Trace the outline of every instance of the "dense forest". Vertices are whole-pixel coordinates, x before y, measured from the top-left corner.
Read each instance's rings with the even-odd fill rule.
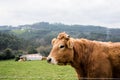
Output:
[[[39,22],[39,23],[24,25],[20,25],[16,27],[12,26],[0,26],[0,59],[2,59],[1,56],[1,55],[6,54],[7,51],[12,53],[12,55],[22,54],[31,53],[36,53],[38,52],[45,56],[47,56],[48,55],[51,48],[51,42],[52,38],[56,37],[59,32],[63,32],[64,31],[70,35],[75,38],[85,38],[93,40],[106,41],[119,42],[120,40],[120,29],[118,28],[108,28],[99,26],[87,25],[67,25],[59,23],[53,23],[43,22]],[[11,58],[13,58],[12,56]]]
[[[14,56],[20,53],[21,55],[20,50],[24,50],[25,52],[26,47],[30,45],[29,41],[25,40],[21,38],[19,38],[16,36],[12,34],[4,32],[0,32],[0,60],[5,59],[10,59],[16,57]]]

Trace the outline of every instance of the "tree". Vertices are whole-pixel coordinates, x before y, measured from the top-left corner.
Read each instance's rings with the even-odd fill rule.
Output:
[[[28,50],[28,54],[34,54],[38,53],[36,49],[33,47],[29,47]]]
[[[5,57],[5,59],[10,59],[15,57],[12,52],[12,49],[8,48],[7,47],[4,51]]]

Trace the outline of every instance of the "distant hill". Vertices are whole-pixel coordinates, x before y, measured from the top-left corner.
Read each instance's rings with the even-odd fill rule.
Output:
[[[9,34],[12,35],[8,37],[6,37],[2,36],[0,40],[3,41],[1,44],[4,43],[6,44],[5,48],[8,47],[13,49],[16,48],[19,50],[20,49],[25,50],[37,49],[37,51],[41,53],[42,55],[47,56],[49,53],[51,49],[51,40],[58,35],[58,33],[62,32],[64,31],[70,35],[75,38],[85,38],[93,40],[105,41],[120,42],[120,28],[108,28],[99,26],[89,25],[67,25],[59,23],[55,23],[51,24],[47,22],[38,22],[40,23],[36,23],[29,25],[19,25],[18,27],[10,26],[0,26],[0,33],[7,33],[9,36]],[[4,45],[3,44],[1,48],[3,48]],[[13,43],[14,44],[9,44],[9,43]],[[4,40],[8,40],[7,42]],[[13,37],[12,39],[11,36],[12,36]],[[17,38],[14,39],[14,38],[15,37]]]
[[[40,23],[36,23],[29,25],[30,24],[26,25],[19,25],[18,27],[8,26],[0,26],[0,31],[3,31],[8,32],[14,34],[19,37],[22,38],[26,39],[27,40],[31,40],[36,42],[40,44],[41,45],[45,45],[50,44],[51,39],[54,37],[56,37],[59,32],[63,32],[64,31],[69,34],[73,37],[78,38],[85,38],[93,40],[109,41],[120,41],[120,29],[118,28],[114,29],[116,28],[108,28],[99,26],[89,25],[67,25],[60,23],[55,23],[51,24],[48,22],[38,22]]]

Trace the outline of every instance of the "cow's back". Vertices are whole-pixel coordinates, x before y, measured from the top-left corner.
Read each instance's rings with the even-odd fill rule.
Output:
[[[115,42],[115,43],[112,43],[112,42],[99,42],[99,41],[93,41],[96,45],[98,45],[99,48],[101,49],[102,48],[102,51],[108,55],[108,58],[110,62],[112,67],[112,75],[113,75],[113,78],[120,78],[120,42]],[[98,49],[99,50],[99,49]],[[100,51],[99,52],[100,52]]]

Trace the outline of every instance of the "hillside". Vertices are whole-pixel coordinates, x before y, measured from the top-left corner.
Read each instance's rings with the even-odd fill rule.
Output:
[[[12,29],[11,32],[20,37],[27,39],[40,39],[51,38],[48,40],[52,40],[50,39],[54,37],[60,32],[63,32],[64,31],[73,36],[73,37],[82,38],[80,37],[91,39],[106,41],[120,41],[120,29],[116,29],[103,27],[99,26],[87,25],[67,25],[59,23],[55,23],[51,24],[47,22],[38,22],[40,23],[36,23],[31,25],[21,25],[16,28]]]
[[[21,46],[24,46],[24,49],[27,49],[31,47],[37,48],[38,52],[40,52],[45,55],[47,56],[48,55],[51,48],[51,40],[58,35],[58,33],[62,32],[64,31],[72,36],[72,37],[77,38],[85,38],[93,40],[107,41],[118,42],[120,41],[120,29],[118,28],[114,29],[116,28],[108,28],[99,26],[87,25],[67,25],[59,23],[51,23],[53,24],[46,22],[38,22],[40,23],[36,23],[29,25],[19,25],[18,27],[10,26],[0,26],[0,32],[4,32],[10,34],[12,34],[18,37],[18,38],[22,38],[26,40],[21,41],[24,42],[21,44],[26,44]]]
[[[19,25],[18,27],[8,26],[0,26],[0,31],[4,31],[12,33],[20,37],[21,38],[23,38],[27,40],[31,39],[32,40],[39,39],[39,40],[43,39],[46,40],[44,39],[50,40],[54,37],[56,37],[56,36],[59,32],[63,32],[64,31],[76,38],[76,37],[79,38],[83,37],[84,38],[99,40],[106,41],[120,41],[120,29],[108,28],[99,26],[87,25],[67,25],[59,23],[55,23],[51,24],[47,22],[38,22],[40,23],[36,23],[29,25]]]

